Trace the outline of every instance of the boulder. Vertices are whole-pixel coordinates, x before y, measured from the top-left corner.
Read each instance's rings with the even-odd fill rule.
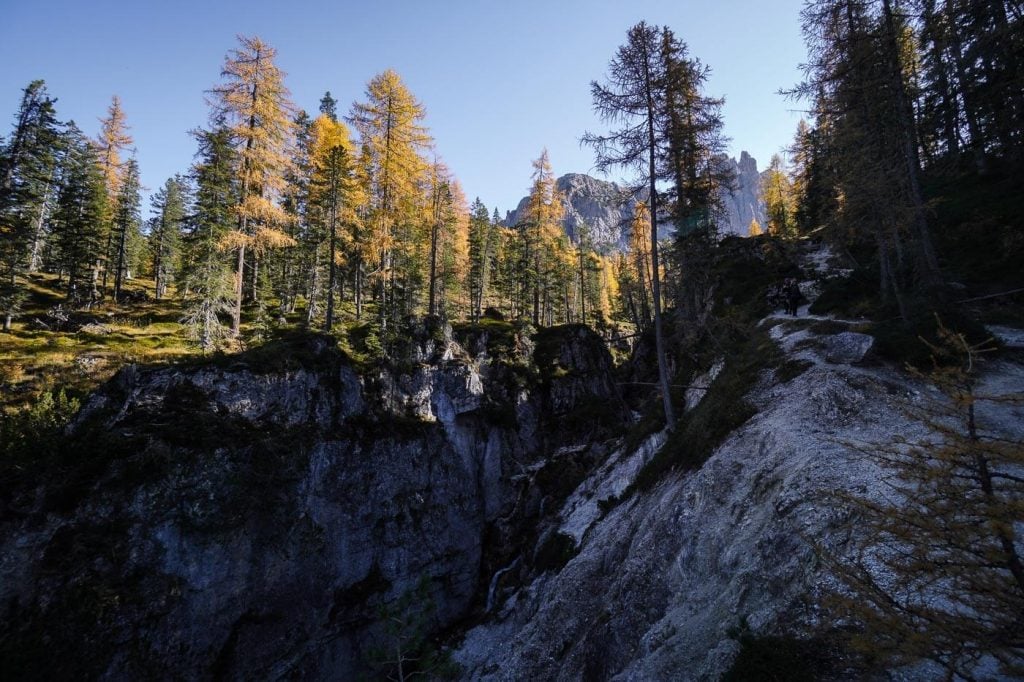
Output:
[[[825,341],[825,361],[834,364],[853,364],[861,362],[874,345],[874,337],[866,334],[847,331],[827,337]]]

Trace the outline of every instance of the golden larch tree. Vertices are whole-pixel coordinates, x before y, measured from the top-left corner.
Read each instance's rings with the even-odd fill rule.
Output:
[[[246,250],[251,250],[252,296],[256,295],[260,255],[271,249],[293,244],[293,240],[280,228],[289,218],[276,202],[286,184],[285,176],[291,162],[288,148],[293,138],[293,117],[295,110],[284,82],[284,74],[275,64],[276,50],[257,37],[238,36],[240,46],[228,52],[221,75],[224,82],[210,91],[215,116],[223,116],[231,131],[238,153],[236,175],[239,193],[235,211],[238,227],[225,238],[224,246],[237,251],[235,305],[232,316],[232,332],[237,335],[240,325]]]
[[[93,144],[97,152],[98,161],[103,175],[107,201],[107,209],[103,217],[103,230],[106,236],[103,256],[109,264],[112,259],[114,244],[113,208],[116,204],[121,187],[126,164],[121,159],[121,153],[128,150],[135,142],[128,132],[129,128],[119,95],[114,94],[106,117],[99,119],[101,124],[100,132]],[[103,288],[107,287],[107,276],[109,268],[104,268],[103,277]]]
[[[525,270],[523,274],[527,291],[532,290],[533,321],[535,325],[540,324],[542,295],[547,293],[548,284],[546,275],[551,269],[548,264],[553,245],[563,233],[561,222],[564,212],[564,199],[556,184],[556,180],[552,169],[546,147],[537,159],[532,162],[533,169],[531,187],[526,208],[523,237]]]
[[[389,311],[398,313],[394,300],[396,276],[407,277],[409,272],[395,272],[418,261],[417,252],[421,246],[416,239],[396,240],[396,229],[411,227],[417,220],[415,214],[423,208],[422,181],[429,166],[422,155],[433,144],[426,127],[421,124],[425,116],[425,108],[412,94],[395,71],[389,69],[371,79],[366,88],[366,102],[354,103],[349,120],[360,134],[369,191],[367,211],[370,242],[377,262],[373,274],[378,283],[381,325],[386,328]]]

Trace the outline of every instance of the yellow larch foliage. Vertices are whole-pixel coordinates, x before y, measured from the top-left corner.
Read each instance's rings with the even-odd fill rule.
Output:
[[[258,37],[238,36],[239,46],[228,53],[221,74],[223,82],[210,91],[215,117],[223,120],[231,132],[239,153],[235,172],[240,190],[238,204],[233,208],[238,221],[237,232],[230,240],[237,245],[238,255],[232,330],[239,331],[246,247],[251,247],[257,258],[263,251],[293,244],[294,240],[280,229],[290,218],[277,202],[286,185],[285,177],[291,166],[289,150],[294,134],[292,118],[295,110],[284,82],[284,73],[273,63],[277,51]]]
[[[432,146],[432,140],[422,122],[425,116],[424,107],[412,94],[395,71],[389,69],[371,79],[367,86],[365,102],[354,104],[350,120],[361,136],[362,165],[369,191],[367,206],[367,224],[370,247],[377,266],[373,274],[379,284],[382,299],[381,318],[385,322],[393,294],[395,277],[408,278],[414,273],[392,271],[397,266],[405,270],[422,261],[421,235],[414,234],[423,223],[418,218],[426,207],[424,181],[429,165],[422,155]],[[396,239],[396,232],[399,228],[403,231],[402,239]]]
[[[651,291],[652,287],[650,227],[650,212],[646,202],[638,202],[634,209],[634,216],[631,222],[629,251],[633,273],[633,279],[636,283],[640,309],[636,312],[642,317],[641,323],[646,324],[650,319]]]
[[[123,164],[119,153],[130,148],[134,141],[127,131],[129,127],[126,123],[126,118],[118,95],[113,95],[106,118],[100,118],[101,130],[94,144],[98,152],[100,166],[103,174],[109,202],[113,202],[120,188]]]

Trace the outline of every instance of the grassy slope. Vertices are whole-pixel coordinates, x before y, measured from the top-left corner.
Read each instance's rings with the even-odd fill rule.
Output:
[[[0,409],[9,409],[29,404],[44,392],[64,388],[69,394],[81,395],[108,378],[122,365],[132,362],[164,362],[194,355],[199,351],[187,340],[184,327],[177,321],[181,317],[179,302],[169,299],[152,301],[153,285],[151,281],[133,280],[131,289],[147,291],[150,301],[118,305],[106,301],[80,317],[93,319],[106,329],[96,330],[103,333],[55,331],[33,328],[35,318],[46,320],[47,311],[65,301],[54,275],[32,275],[29,281],[29,296],[10,334],[0,334]]]

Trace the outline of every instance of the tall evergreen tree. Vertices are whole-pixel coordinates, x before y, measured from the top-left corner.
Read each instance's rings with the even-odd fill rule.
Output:
[[[346,126],[325,112],[314,121],[311,131],[311,202],[318,208],[317,219],[324,223],[328,244],[327,256],[328,272],[326,312],[324,327],[326,331],[331,331],[335,320],[336,299],[339,282],[339,263],[345,259],[342,238],[349,232],[343,229],[343,225],[350,224],[357,219],[355,208],[358,188],[354,176],[353,146]]]
[[[47,92],[44,81],[38,80],[29,84],[24,90],[12,133],[6,143],[0,146],[0,313],[3,317],[3,330],[8,332],[25,296],[23,277],[35,262],[51,195],[58,153],[59,131],[52,99]]]
[[[234,283],[223,252],[232,245],[230,236],[236,221],[233,211],[237,203],[237,188],[236,183],[237,153],[232,143],[232,134],[221,119],[210,131],[202,130],[194,133],[199,147],[191,175],[196,188],[194,208],[187,219],[187,235],[185,239],[182,284],[178,292],[183,298],[185,315],[183,319],[191,337],[206,351],[214,349],[224,338],[227,330],[220,323],[220,314],[232,315],[234,311]]]
[[[669,194],[665,202],[665,212],[672,217],[678,238],[693,234],[708,234],[714,230],[721,211],[722,190],[731,186],[733,179],[730,168],[718,160],[725,150],[726,138],[722,135],[723,122],[721,114],[724,99],[707,96],[704,90],[711,68],[688,56],[688,47],[667,27],[662,27],[659,57],[663,80],[659,84],[659,111],[656,143],[659,149],[658,175],[669,184]]]
[[[186,216],[186,197],[187,189],[186,180],[179,175],[168,179],[152,198],[152,206],[156,216],[151,220],[149,238],[155,287],[155,297],[159,300],[166,295],[169,284],[174,282],[179,270],[179,265],[182,233]]]
[[[100,264],[105,253],[105,244],[103,224],[108,214],[106,189],[98,157],[92,144],[72,121],[67,124],[65,135],[66,150],[63,158],[60,186],[52,222],[59,271],[67,277],[67,297],[74,305],[98,299],[99,273]]]
[[[137,163],[134,157],[127,162],[124,175],[121,180],[116,201],[113,226],[116,247],[115,256],[116,265],[113,298],[116,302],[120,300],[124,283],[130,272],[130,248],[137,239],[141,218],[140,213],[140,192],[139,171]]]
[[[477,197],[470,207],[469,224],[469,269],[467,284],[470,301],[470,310],[471,320],[475,322],[479,320],[481,315],[491,272],[491,264],[493,253],[493,233],[492,226],[487,208]]]
[[[851,0],[817,0],[806,5],[802,17],[811,57],[808,80],[799,91],[815,101],[818,112],[817,131],[827,134],[832,177],[837,195],[842,197],[837,223],[845,232],[841,237],[850,240],[873,241],[877,248],[882,296],[894,302],[902,319],[911,317],[911,296],[924,303],[940,293],[941,278],[932,242],[920,183],[916,125],[907,94],[897,19],[888,0],[879,5]]]

